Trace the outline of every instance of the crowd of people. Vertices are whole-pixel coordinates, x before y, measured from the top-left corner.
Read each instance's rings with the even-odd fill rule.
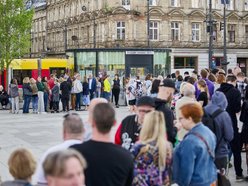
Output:
[[[80,111],[83,104],[84,106],[84,110],[87,110],[91,100],[98,97],[102,97],[110,101],[114,99],[116,108],[120,107],[119,106],[119,98],[121,86],[121,82],[117,73],[112,81],[111,81],[108,75],[101,78],[96,78],[89,74],[87,78],[87,76],[82,77],[77,73],[71,77],[67,74],[62,75],[58,78],[55,74],[51,74],[49,78],[47,77],[38,77],[37,79],[26,77],[23,80],[22,85],[23,111],[24,114],[29,113],[30,107],[30,103],[32,103],[32,113],[38,114],[39,113],[44,113],[48,112],[52,113],[67,112],[70,110]],[[10,83],[7,89],[4,89],[2,85],[0,85],[0,102],[3,109],[7,109],[7,105],[10,104],[11,112],[18,115],[20,106],[19,107],[20,97],[21,97],[17,79],[13,78]],[[60,110],[60,101],[62,103],[62,107]]]
[[[91,87],[87,83],[89,101],[88,116],[88,122],[83,122],[78,113],[69,113],[64,116],[63,127],[63,143],[53,146],[44,153],[36,165],[35,161],[31,153],[25,149],[18,149],[11,154],[8,164],[10,172],[15,179],[11,181],[2,182],[2,186],[20,185],[25,186],[33,184],[31,178],[34,173],[37,179],[37,185],[60,186],[94,186],[98,185],[105,186],[127,186],[132,185],[137,186],[154,185],[165,186],[169,185],[178,186],[210,186],[214,185],[225,186],[230,185],[227,173],[233,158],[236,181],[248,181],[242,168],[242,162],[241,153],[243,148],[246,153],[246,167],[248,175],[248,92],[247,79],[237,66],[234,70],[229,69],[227,73],[220,69],[215,69],[211,71],[207,69],[201,69],[199,76],[196,71],[184,73],[184,77],[177,71],[165,78],[161,77],[154,78],[149,74],[143,83],[138,75],[136,79],[127,79],[125,85],[126,95],[131,114],[122,120],[115,134],[114,144],[111,140],[111,130],[116,121],[115,110],[110,103],[111,95],[111,84],[107,77],[104,81],[103,90],[98,98],[91,94],[92,84],[96,84],[91,79]],[[78,73],[73,83],[76,102],[75,109],[80,109],[79,101],[85,89]],[[55,92],[59,98],[59,89],[69,80],[65,78]],[[117,84],[120,89],[120,81],[116,75],[112,88]],[[30,84],[30,91],[36,83],[33,79]],[[113,96],[118,95],[118,91],[112,90]],[[67,96],[65,109],[70,100]],[[87,82],[86,76],[83,82]]]

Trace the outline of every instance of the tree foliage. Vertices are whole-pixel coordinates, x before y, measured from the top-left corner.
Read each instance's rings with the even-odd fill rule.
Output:
[[[30,33],[32,24],[33,10],[31,9],[27,9],[23,0],[0,0],[0,70],[3,70],[5,66],[8,68],[10,64],[13,59],[22,57],[23,55],[28,53],[30,48]]]

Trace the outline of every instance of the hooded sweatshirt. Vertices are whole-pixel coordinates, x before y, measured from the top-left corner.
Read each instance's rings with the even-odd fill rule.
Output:
[[[217,91],[220,91],[224,93],[226,97],[228,104],[226,110],[229,114],[231,118],[232,119],[234,132],[238,132],[238,130],[236,114],[237,113],[241,111],[241,95],[238,89],[237,89],[231,84],[226,83],[222,83],[220,87]]]
[[[227,106],[227,100],[225,96],[222,92],[217,91],[213,94],[212,98],[212,102],[205,107],[205,111],[209,114],[211,115],[212,114],[219,109],[223,109],[223,112],[218,115],[214,120],[215,120],[216,127],[216,131],[215,133],[217,140],[216,154],[216,158],[218,158],[227,157],[229,152],[228,147],[228,142],[230,142],[233,138],[233,132],[232,121],[229,115],[225,110]]]
[[[155,108],[158,112],[159,111],[163,112],[165,119],[167,135],[168,140],[173,144],[176,142],[176,138],[177,130],[174,126],[174,115],[171,109],[167,106],[167,102],[164,100],[157,98],[155,98]]]

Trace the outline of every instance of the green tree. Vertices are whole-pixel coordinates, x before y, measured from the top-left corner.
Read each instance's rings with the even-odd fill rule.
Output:
[[[31,9],[27,9],[23,0],[0,0],[0,72],[3,71],[4,67],[8,68],[11,63],[13,59],[22,57],[23,55],[28,53],[31,44],[30,41],[30,33],[32,24],[33,10]]]

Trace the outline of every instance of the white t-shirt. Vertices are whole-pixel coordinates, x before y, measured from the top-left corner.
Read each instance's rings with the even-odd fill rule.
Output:
[[[76,144],[80,144],[83,142],[79,140],[75,140],[71,139],[73,140],[67,140],[60,144],[50,148],[43,154],[38,164],[37,169],[35,175],[35,179],[33,180],[37,181],[38,184],[46,184],[47,182],[46,178],[45,177],[44,170],[42,165],[46,158],[50,153],[58,151],[67,149],[71,146]]]

